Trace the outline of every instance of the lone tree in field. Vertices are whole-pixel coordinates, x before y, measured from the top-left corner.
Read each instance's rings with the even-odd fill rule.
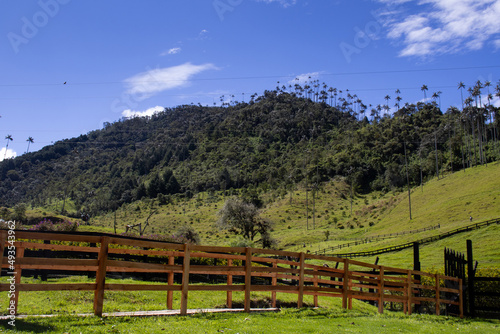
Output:
[[[225,204],[218,213],[218,217],[217,226],[222,229],[228,230],[237,235],[241,235],[248,240],[253,241],[257,234],[261,235],[262,247],[269,248],[274,244],[274,240],[271,238],[269,233],[272,229],[272,223],[268,220],[259,217],[259,211],[255,205],[236,198],[231,198],[226,200]]]

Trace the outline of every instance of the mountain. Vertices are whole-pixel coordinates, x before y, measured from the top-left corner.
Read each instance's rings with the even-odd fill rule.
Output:
[[[59,141],[36,152],[29,153],[0,163],[0,206],[12,207],[19,202],[40,208],[54,202],[61,202],[61,211],[78,216],[84,213],[94,215],[115,210],[124,204],[143,198],[157,198],[160,203],[166,203],[174,196],[192,197],[197,192],[239,189],[248,200],[259,203],[259,193],[270,190],[285,193],[300,183],[311,189],[335,177],[342,177],[358,192],[402,188],[408,183],[417,185],[427,178],[447,170],[456,170],[497,160],[500,155],[498,142],[498,107],[471,107],[463,112],[451,107],[444,114],[436,103],[407,104],[392,115],[383,114],[381,107],[371,109],[370,120],[365,105],[347,100],[336,106],[337,102],[328,104],[326,98],[313,100],[300,94],[267,90],[263,95],[245,103],[215,107],[185,105],[167,109],[150,117],[123,119],[78,137]],[[488,115],[496,117],[488,123]]]

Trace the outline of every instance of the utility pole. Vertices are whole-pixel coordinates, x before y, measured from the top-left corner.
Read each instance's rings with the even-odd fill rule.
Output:
[[[406,174],[408,190],[409,206],[409,212],[410,220],[412,220],[411,203],[411,192],[409,180],[409,175],[407,159],[406,144],[406,142],[404,142],[405,163]]]

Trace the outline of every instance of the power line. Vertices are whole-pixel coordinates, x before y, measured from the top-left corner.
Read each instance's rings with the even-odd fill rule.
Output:
[[[337,76],[360,75],[382,74],[405,73],[431,72],[444,71],[471,70],[494,68],[500,68],[500,65],[487,65],[485,66],[477,66],[457,67],[441,68],[419,69],[392,70],[370,71],[346,72],[335,72],[327,73],[321,72],[317,74],[320,76]],[[125,81],[91,82],[76,82],[66,81],[68,82],[54,83],[37,83],[15,84],[0,84],[0,87],[18,87],[41,86],[59,86],[82,85],[103,85],[122,84],[126,83]],[[211,81],[234,80],[272,79],[281,78],[298,78],[298,75],[272,75],[268,76],[252,76],[230,77],[197,78],[188,79],[190,81]],[[185,82],[185,79],[170,79],[168,80],[159,80],[137,81],[136,83],[173,82]]]

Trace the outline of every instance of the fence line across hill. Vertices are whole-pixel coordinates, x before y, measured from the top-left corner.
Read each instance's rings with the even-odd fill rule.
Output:
[[[432,230],[440,228],[440,224],[437,225],[415,230],[398,232],[389,234],[377,235],[369,237],[363,238],[353,238],[349,240],[356,240],[351,242],[334,246],[328,247],[311,253],[314,254],[325,254],[334,250],[358,245],[386,239],[408,234],[420,233],[420,232]]]
[[[226,292],[228,309],[232,307],[232,293],[236,291],[244,292],[244,311],[250,312],[251,291],[270,292],[272,305],[276,308],[276,293],[297,293],[297,307],[302,307],[304,295],[313,295],[314,305],[318,307],[318,296],[341,298],[343,308],[352,308],[352,299],[375,301],[381,314],[384,310],[384,302],[402,303],[405,312],[411,314],[414,306],[424,302],[435,303],[435,314],[440,314],[443,304],[453,304],[458,306],[463,317],[462,280],[442,275],[370,264],[343,258],[273,250],[236,247],[223,247],[168,243],[155,241],[125,239],[117,236],[101,236],[76,234],[20,231],[15,230],[15,244],[16,250],[15,259],[6,255],[10,244],[7,231],[0,231],[0,262],[3,268],[15,270],[15,284],[0,284],[0,294],[13,292],[14,307],[12,313],[17,315],[17,308],[22,299],[21,291],[94,291],[93,309],[95,315],[102,317],[105,291],[167,291],[166,308],[172,309],[173,293],[181,293],[180,314],[187,315],[189,294],[199,291],[217,291]],[[22,271],[35,269],[77,272],[95,272],[95,283],[48,284],[21,283]],[[167,284],[132,284],[106,283],[106,276],[112,273],[156,273],[167,277]],[[225,278],[225,284],[194,284],[189,276],[194,274],[216,275]],[[74,253],[74,256],[44,258],[24,256],[24,249],[36,249],[63,254]],[[150,257],[161,258],[163,263],[150,263],[124,260],[123,254],[142,255],[144,259]],[[459,289],[445,288],[444,281],[458,281]],[[243,278],[243,284],[234,284],[233,277]],[[82,254],[97,254],[97,258],[82,258]],[[174,274],[181,277],[180,284],[174,283]],[[419,276],[426,276],[425,284],[415,279]],[[217,261],[195,261],[201,259],[217,259]]]
[[[456,234],[474,230],[494,224],[500,224],[500,218],[490,220],[472,224],[459,228],[443,233],[433,236],[402,244],[392,246],[371,251],[355,252],[339,254],[328,254],[322,250],[315,253],[326,255],[347,258],[373,256],[391,252],[398,251],[408,248],[413,247],[413,243],[417,243],[421,245],[436,241],[452,236]]]

